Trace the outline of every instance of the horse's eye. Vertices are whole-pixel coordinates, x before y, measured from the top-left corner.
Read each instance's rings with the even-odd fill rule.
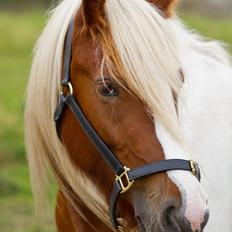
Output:
[[[100,95],[101,94],[102,96],[109,97],[114,97],[118,96],[118,86],[112,82],[110,81],[100,81],[102,82],[97,82],[97,89]]]

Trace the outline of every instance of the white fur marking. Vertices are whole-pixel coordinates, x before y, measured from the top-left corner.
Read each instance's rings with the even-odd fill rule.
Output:
[[[173,182],[177,185],[181,193],[183,205],[182,206],[182,210],[184,210],[184,214],[191,224],[193,231],[201,229],[201,225],[204,220],[204,215],[208,208],[206,203],[207,199],[206,195],[204,191],[195,176],[191,172],[183,171],[168,171],[168,175]],[[165,159],[189,159],[189,158],[180,146],[174,141],[170,135],[162,125],[158,122],[156,122],[156,130],[157,136],[163,148],[165,155]]]

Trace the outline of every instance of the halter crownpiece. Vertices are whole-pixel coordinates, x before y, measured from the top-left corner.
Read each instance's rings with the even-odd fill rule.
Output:
[[[109,204],[109,210],[110,218],[112,225],[116,228],[118,228],[118,224],[116,216],[116,209],[118,200],[120,195],[128,191],[133,185],[136,180],[146,176],[162,172],[173,170],[179,170],[190,171],[200,182],[200,170],[198,166],[195,162],[191,160],[175,159],[164,160],[148,164],[138,167],[131,169],[122,165],[121,163],[113,153],[99,136],[91,125],[85,116],[79,105],[75,99],[74,94],[73,87],[70,80],[71,75],[70,72],[70,66],[72,59],[72,42],[74,30],[74,20],[72,19],[68,28],[65,42],[64,53],[63,78],[61,82],[61,88],[62,90],[60,94],[58,104],[55,113],[54,117],[57,133],[61,141],[60,128],[63,111],[65,107],[69,107],[72,112],[86,134],[108,164],[112,168],[115,173],[116,177],[114,182]]]

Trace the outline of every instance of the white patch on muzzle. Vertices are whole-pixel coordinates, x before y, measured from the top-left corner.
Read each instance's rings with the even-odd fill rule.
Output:
[[[184,212],[184,217],[190,222],[193,231],[200,230],[201,225],[204,221],[205,217],[205,213],[206,213],[208,209],[207,202],[207,197],[205,192],[195,176],[191,172],[179,170],[175,170],[173,171],[168,171],[167,173],[169,177],[178,187],[182,197],[182,206],[181,211]],[[162,125],[161,123],[157,122],[155,124],[157,137],[162,145],[166,160],[167,159],[185,159],[189,160],[191,158],[184,151],[181,147],[170,135],[167,131]]]

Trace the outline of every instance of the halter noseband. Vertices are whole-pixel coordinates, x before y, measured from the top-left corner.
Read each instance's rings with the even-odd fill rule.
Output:
[[[132,169],[132,170],[122,165],[121,163],[113,153],[99,136],[86,118],[80,107],[75,99],[73,93],[73,89],[72,85],[70,81],[70,66],[72,58],[72,43],[74,28],[74,20],[72,20],[68,28],[65,44],[64,51],[63,79],[61,83],[62,89],[68,89],[68,94],[64,94],[63,90],[60,94],[59,101],[56,110],[54,118],[56,125],[57,133],[60,139],[60,129],[62,116],[64,108],[68,106],[75,116],[75,117],[80,124],[82,128],[91,141],[96,147],[109,166],[111,166],[116,175],[115,182],[114,182],[109,204],[109,210],[110,218],[111,222],[115,228],[118,228],[118,224],[116,214],[116,209],[118,200],[120,195],[128,191],[132,186],[135,180],[149,175],[172,170],[183,170],[192,172],[195,177],[200,181],[200,170],[198,166],[194,161],[190,160],[174,159],[164,160],[157,162],[148,164]]]

